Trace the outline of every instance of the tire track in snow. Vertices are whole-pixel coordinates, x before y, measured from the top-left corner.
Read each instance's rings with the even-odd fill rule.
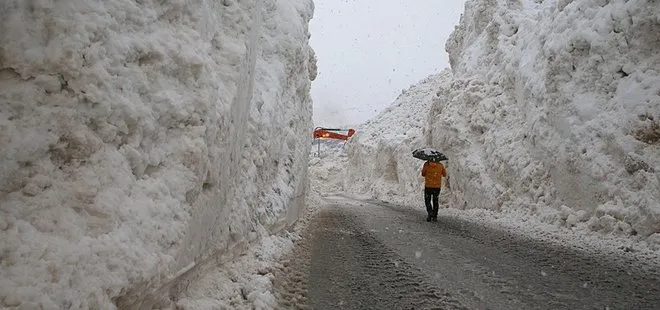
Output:
[[[277,309],[295,309],[299,310],[310,309],[307,305],[308,276],[310,267],[311,257],[311,234],[309,229],[303,233],[303,238],[298,241],[292,252],[287,255],[282,261],[278,269],[274,272],[273,289],[279,300],[279,305]]]
[[[539,241],[452,218],[440,218],[438,223],[424,222],[424,212],[392,205],[369,202],[351,202],[345,199],[336,199],[342,204],[326,206],[310,224],[306,235],[293,254],[287,268],[276,276],[276,293],[283,309],[554,309],[660,309],[660,300],[658,271],[651,272],[608,258],[570,248],[553,246]]]
[[[352,208],[367,227],[376,227],[387,219],[395,226],[403,229],[406,233],[379,235],[387,244],[403,253],[410,252],[410,243],[423,244],[424,254],[420,259],[408,259],[419,265],[430,274],[435,274],[434,282],[453,291],[459,291],[458,297],[472,308],[509,309],[660,309],[660,278],[657,270],[650,272],[645,263],[625,261],[620,258],[543,242],[524,235],[517,235],[505,230],[498,230],[448,217],[439,217],[438,223],[425,223],[423,211],[383,203],[371,204],[367,203],[364,207]],[[410,237],[416,233],[422,237]]]
[[[295,258],[294,270],[287,268],[279,276],[284,276],[285,280],[277,282],[275,286],[282,308],[315,309],[467,309],[461,305],[447,292],[426,282],[422,271],[409,263],[395,252],[377,240],[371,233],[367,232],[350,216],[338,208],[332,207],[321,212],[316,220],[312,222],[313,227],[307,236],[308,241],[292,254]],[[300,274],[300,267],[306,268],[309,274]]]

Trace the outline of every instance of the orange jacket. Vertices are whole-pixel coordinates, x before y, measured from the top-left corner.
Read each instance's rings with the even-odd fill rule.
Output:
[[[442,177],[446,177],[446,171],[444,167],[441,163],[432,162],[428,161],[424,163],[421,174],[425,179],[425,187],[432,188],[441,188],[442,184]]]

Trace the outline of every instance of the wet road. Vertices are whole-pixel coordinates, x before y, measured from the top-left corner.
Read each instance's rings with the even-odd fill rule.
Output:
[[[275,275],[275,289],[282,309],[660,309],[660,270],[640,270],[632,263],[606,257],[597,257],[572,249],[560,248],[454,219],[438,217],[438,222],[425,222],[425,212],[386,204],[335,200],[334,204],[326,206],[309,225],[307,233],[284,263],[286,267]]]

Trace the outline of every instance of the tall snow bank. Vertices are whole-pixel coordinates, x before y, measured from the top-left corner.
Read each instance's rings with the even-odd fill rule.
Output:
[[[465,13],[446,45],[455,79],[449,88],[441,91],[433,106],[428,125],[430,142],[446,151],[451,159],[450,169],[453,206],[538,215],[544,221],[571,228],[660,240],[660,53],[660,7],[656,1],[545,0],[537,1],[471,0],[466,3]]]
[[[89,309],[138,306],[148,294],[175,280],[182,271],[193,272],[197,267],[295,221],[304,203],[311,122],[310,80],[315,78],[315,59],[308,42],[307,24],[314,8],[310,0],[138,1],[117,0],[103,1],[36,1],[6,0],[0,6],[0,254],[0,307]]]
[[[412,157],[412,152],[415,148],[427,146],[423,134],[423,129],[428,117],[433,99],[437,97],[437,92],[441,89],[447,88],[451,80],[451,73],[448,69],[438,74],[430,76],[401,93],[391,105],[373,119],[358,127],[355,134],[348,144],[347,151],[348,158],[344,188],[350,192],[362,194],[366,193],[378,199],[405,204],[415,203],[423,205],[422,195],[423,183],[420,173],[423,162]]]

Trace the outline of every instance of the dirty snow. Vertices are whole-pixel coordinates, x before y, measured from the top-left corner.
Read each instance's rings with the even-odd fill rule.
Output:
[[[123,1],[33,1],[7,0],[0,5],[0,201],[0,307],[94,309],[151,304],[164,287],[177,284],[178,276],[192,275],[217,258],[241,254],[250,245],[296,221],[304,205],[311,124],[310,80],[316,76],[315,57],[308,44],[307,25],[314,9],[310,0],[282,1]]]
[[[276,268],[281,268],[279,261],[281,257],[292,249],[295,240],[299,240],[299,235],[295,233],[287,233],[282,235],[266,237],[236,260],[228,262],[203,274],[199,280],[192,282],[180,296],[176,303],[175,309],[273,309],[278,305],[273,292],[273,274]]]

